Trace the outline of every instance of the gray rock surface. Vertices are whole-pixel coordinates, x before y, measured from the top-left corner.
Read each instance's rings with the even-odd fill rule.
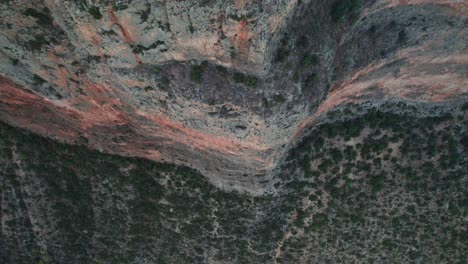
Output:
[[[467,97],[467,4],[462,1],[396,1],[390,0],[368,1],[271,0],[257,1],[242,0],[228,1],[66,1],[38,0],[34,1],[0,1],[0,120],[63,141],[80,144],[110,153],[188,165],[201,171],[220,187],[247,190],[257,194],[262,192],[284,151],[311,121],[340,104],[396,98],[414,101],[449,101]]]

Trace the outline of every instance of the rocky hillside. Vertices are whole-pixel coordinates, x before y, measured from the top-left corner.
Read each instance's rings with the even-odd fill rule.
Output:
[[[376,102],[396,98],[413,101],[436,102],[467,98],[468,88],[467,81],[467,5],[464,1],[450,0],[439,1],[349,0],[328,1],[316,0],[261,0],[149,1],[145,0],[99,1],[84,0],[64,1],[43,0],[17,1],[2,0],[0,7],[0,121],[64,142],[81,145],[108,153],[188,166],[199,170],[217,186],[229,189],[247,190],[257,195],[265,191],[273,176],[272,172],[290,145],[302,133],[302,129],[324,113],[343,103],[366,101]]]
[[[468,2],[457,0],[123,0],[116,1],[102,0],[0,0],[0,263],[79,264],[158,263],[466,263],[467,255],[468,163]]]
[[[290,150],[273,178],[274,184],[262,195],[254,196],[244,192],[226,192],[210,184],[204,176],[189,167],[106,154],[80,146],[67,145],[23,131],[5,124],[0,125],[0,263],[139,263],[435,263],[465,263],[468,250],[468,196],[468,104],[455,106],[413,105],[393,103],[372,107],[367,104],[345,107],[330,113],[326,122],[306,128],[299,144]]]

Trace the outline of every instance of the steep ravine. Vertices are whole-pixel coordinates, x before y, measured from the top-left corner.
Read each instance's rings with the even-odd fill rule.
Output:
[[[139,0],[114,2],[110,1],[66,1],[37,0],[33,1],[0,1],[0,120],[7,123],[57,140],[127,157],[137,157],[189,166],[199,171],[218,187],[248,191],[258,196],[272,183],[273,171],[291,144],[307,125],[341,104],[400,99],[416,102],[448,102],[467,98],[468,88],[467,81],[467,4],[459,1],[358,1],[285,0],[277,1],[153,1]]]

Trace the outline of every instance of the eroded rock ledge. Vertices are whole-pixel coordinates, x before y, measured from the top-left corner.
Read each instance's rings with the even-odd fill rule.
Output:
[[[0,120],[62,141],[81,144],[110,153],[187,165],[199,170],[218,186],[260,192],[271,177],[269,172],[303,128],[317,117],[341,104],[395,98],[412,101],[439,102],[468,98],[467,4],[459,1],[287,1],[141,1],[114,3],[107,1],[2,1],[0,5]]]

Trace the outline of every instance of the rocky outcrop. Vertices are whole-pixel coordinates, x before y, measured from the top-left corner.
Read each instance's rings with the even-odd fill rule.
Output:
[[[198,169],[219,186],[260,192],[270,177],[268,173],[296,135],[319,115],[343,103],[399,98],[414,101],[445,101],[467,98],[467,39],[468,11],[464,1],[321,1],[317,0],[219,1],[59,1],[46,0],[42,1],[0,1],[0,120],[67,142],[82,144],[105,152],[188,165]]]

